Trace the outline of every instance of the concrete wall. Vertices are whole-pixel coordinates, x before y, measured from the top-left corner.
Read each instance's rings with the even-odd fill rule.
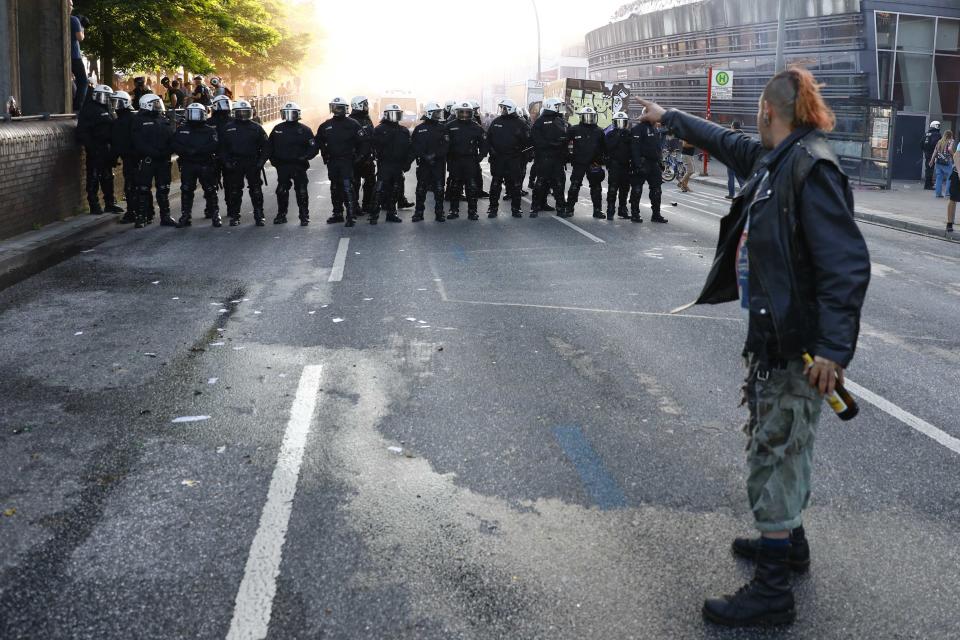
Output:
[[[75,120],[41,122],[17,122],[0,124],[0,240],[81,212],[83,191],[83,171],[82,154],[75,142]]]

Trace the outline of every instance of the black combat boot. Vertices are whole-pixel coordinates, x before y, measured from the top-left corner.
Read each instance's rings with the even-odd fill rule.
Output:
[[[177,223],[178,228],[186,228],[191,226],[192,222],[190,214],[185,213],[181,215]]]
[[[757,557],[757,564],[754,578],[734,594],[707,599],[704,603],[702,611],[704,618],[717,624],[732,627],[744,627],[792,624],[796,616],[794,598],[790,583],[790,568],[788,564],[790,549],[789,544],[780,548],[763,545]]]
[[[642,217],[640,216],[639,212],[637,212],[632,214],[630,218],[631,222],[636,223],[642,223],[643,221]]]
[[[103,215],[104,211],[101,207],[99,201],[95,200],[89,202],[90,215]]]
[[[787,559],[788,564],[792,570],[798,573],[806,572],[809,568],[810,562],[810,553],[809,544],[805,536],[804,528],[800,526],[790,531],[790,552]],[[762,538],[757,538],[735,538],[732,544],[732,552],[736,555],[755,562],[762,548]]]
[[[222,227],[222,220],[218,213],[211,219],[213,227],[218,228]]]
[[[336,224],[345,222],[345,219],[342,213],[333,213],[326,221],[327,224]]]
[[[476,211],[472,211],[472,212],[468,211],[468,217],[467,215],[468,220],[475,221],[479,220],[479,216],[477,212]]]
[[[278,213],[273,220],[273,224],[277,225],[281,224],[285,224],[288,222],[287,218],[285,214]]]
[[[651,218],[652,221],[656,223],[666,223],[669,221],[668,220],[658,213],[655,213]]]
[[[603,219],[604,218],[604,214],[602,208],[596,207],[595,206],[593,213],[593,218],[599,219]]]
[[[625,219],[630,217],[630,215],[626,207],[619,207],[617,213],[618,217],[623,218]]]
[[[521,218],[523,217],[522,212],[520,208],[512,208],[511,213],[512,217],[517,218]]]
[[[112,202],[106,203],[104,210],[106,213],[115,214],[122,214],[125,212],[123,208],[119,207],[114,201],[110,201]]]
[[[491,202],[488,208],[488,218],[498,218],[498,205],[493,202]]]
[[[424,217],[424,212],[422,211],[415,211],[414,214],[411,219],[412,222],[418,222],[423,221]]]
[[[459,212],[456,210],[452,210],[446,215],[446,219],[449,220],[458,219],[459,217]]]
[[[385,218],[386,222],[397,223],[402,223],[402,220],[396,212],[388,212]]]

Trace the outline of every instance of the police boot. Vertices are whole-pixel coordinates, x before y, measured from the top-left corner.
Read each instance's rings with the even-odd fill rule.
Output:
[[[636,223],[642,223],[643,221],[642,217],[640,216],[639,212],[635,212],[634,214],[633,212],[630,218],[631,222]]]
[[[183,228],[190,227],[192,223],[191,216],[189,213],[183,213],[177,222],[177,228]]]
[[[299,218],[301,226],[308,226],[310,217],[309,214],[309,193],[305,192],[297,192],[296,197],[298,208]]]
[[[652,215],[651,219],[653,222],[660,223],[666,223],[669,221],[657,212]]]
[[[333,213],[326,221],[327,224],[333,224],[344,223],[345,219],[342,213]]]
[[[717,624],[732,627],[783,625],[792,623],[796,617],[794,598],[790,583],[790,567],[787,562],[791,546],[773,547],[764,544],[757,557],[757,564],[754,578],[734,594],[707,599],[704,603],[702,611],[704,618]]]
[[[435,212],[435,221],[438,222],[443,222],[446,220],[446,216],[444,214],[442,210],[440,210]]]
[[[593,211],[593,218],[599,219],[603,219],[604,218],[604,214],[602,208],[598,207],[595,207]]]
[[[387,212],[385,220],[392,223],[402,223],[402,220],[396,212]]]
[[[121,214],[125,212],[123,208],[119,207],[115,202],[116,201],[112,201],[107,203],[104,209],[105,213],[117,214]]]
[[[615,215],[614,210],[615,208],[613,203],[608,202],[606,213],[606,220],[613,220]]]
[[[412,222],[418,222],[423,221],[424,217],[424,212],[421,210],[419,210],[414,212],[414,214],[411,219]]]
[[[104,214],[104,210],[102,209],[98,199],[90,199],[88,202],[91,215],[100,215]]]
[[[556,210],[554,207],[545,202],[544,202],[541,207],[542,211],[550,213],[551,212],[555,212]]]
[[[286,224],[287,222],[288,200],[284,197],[278,194],[278,211],[273,221],[273,224]]]
[[[453,209],[448,213],[446,215],[446,219],[451,220],[460,218],[458,210],[454,209]]]
[[[169,212],[161,212],[160,217],[160,226],[178,227],[178,223],[171,217]]]
[[[222,227],[222,220],[218,213],[211,219],[212,225],[213,227],[218,228]]]
[[[511,213],[512,217],[517,218],[522,218],[522,212],[520,208],[516,207],[511,209]]]
[[[810,561],[810,553],[809,544],[805,536],[804,528],[800,526],[790,531],[790,551],[787,558],[787,563],[794,572],[801,573],[805,572],[809,569]],[[732,544],[732,552],[736,555],[752,561],[756,561],[762,549],[762,538],[735,538]]]
[[[398,201],[398,208],[402,210],[402,209],[406,209],[414,207],[415,203],[410,202],[404,194]]]
[[[498,217],[498,204],[492,199],[488,207],[488,218],[494,218]]]
[[[617,213],[618,217],[623,218],[625,219],[630,217],[628,210],[625,206],[622,206],[618,208],[618,212]]]
[[[278,213],[273,220],[273,224],[277,225],[282,224],[286,224],[287,220],[286,213],[284,212],[282,213]]]

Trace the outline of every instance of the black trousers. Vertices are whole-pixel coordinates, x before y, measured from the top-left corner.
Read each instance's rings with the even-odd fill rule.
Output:
[[[403,165],[380,162],[377,168],[377,180],[376,184],[377,200],[376,211],[371,214],[375,217],[381,210],[385,211],[389,214],[396,214],[398,201],[402,194],[403,184]]]
[[[499,205],[502,186],[505,186],[507,193],[511,200],[511,207],[513,211],[519,211],[521,207],[521,194],[524,171],[526,164],[521,155],[506,157],[497,157],[490,162],[491,171],[490,204],[492,210],[496,210]]]
[[[107,206],[115,204],[114,189],[114,177],[113,170],[115,159],[106,146],[85,146],[86,160],[85,164],[86,172],[86,194],[91,211],[100,208],[98,195],[102,190],[104,203]]]
[[[88,79],[86,69],[82,59],[72,59],[71,71],[73,75],[75,87],[73,98],[73,110],[78,111],[81,109],[88,93]],[[136,105],[137,109],[140,106]]]
[[[532,211],[540,211],[545,204],[548,193],[552,192],[559,210],[566,207],[564,189],[566,178],[564,164],[558,159],[544,157],[536,159],[536,174],[533,195]]]
[[[276,165],[277,175],[277,182],[276,193],[278,205],[278,215],[286,217],[289,204],[289,193],[292,185],[295,192],[295,196],[301,220],[309,220],[309,200],[307,168],[300,164],[282,164]]]
[[[625,163],[610,162],[607,166],[609,174],[608,180],[607,203],[608,213],[612,213],[619,199],[619,211],[627,211],[627,203],[630,190],[630,184],[629,165]]]
[[[662,188],[662,171],[658,161],[650,159],[639,166],[635,166],[630,175],[631,192],[630,197],[631,215],[639,215],[639,205],[642,194],[643,186],[645,182],[649,185],[649,196],[653,217],[660,216]]]
[[[147,157],[140,161],[135,178],[138,205],[136,213],[137,219],[141,222],[145,222],[152,208],[151,195],[151,189],[155,184],[156,190],[156,198],[161,218],[169,218],[170,214],[169,194],[170,188],[172,163],[168,160],[159,160]]]
[[[376,167],[374,159],[372,158],[358,162],[354,164],[354,175],[355,177],[353,185],[354,193],[354,200],[360,202],[363,210],[367,212],[371,212],[375,203]],[[362,200],[360,197],[362,192]]]
[[[416,169],[415,213],[421,214],[425,211],[426,195],[431,190],[434,197],[434,211],[437,216],[443,213],[444,186],[446,173],[445,163],[441,161],[436,161],[432,163],[421,162]]]
[[[451,212],[458,212],[461,189],[465,189],[468,213],[473,214],[477,213],[477,204],[480,187],[477,178],[479,167],[479,161],[472,157],[460,157],[449,160],[450,182],[450,206]]]
[[[327,171],[330,182],[331,197],[334,215],[343,216],[345,207],[348,216],[356,217],[359,208],[354,187],[354,171],[353,162],[349,160],[331,160],[327,166]]]
[[[232,167],[224,166],[223,175],[225,190],[225,197],[228,216],[233,219],[239,220],[241,216],[240,212],[242,203],[243,190],[245,181],[254,211],[254,217],[258,220],[263,218],[263,210],[264,198],[262,190],[261,170],[255,162],[245,162]]]
[[[137,207],[136,196],[136,176],[139,164],[139,158],[131,155],[121,156],[122,164],[122,173],[124,185],[124,195],[127,207],[127,216],[133,219]]]
[[[574,164],[570,180],[570,186],[568,196],[568,204],[572,206],[576,204],[584,176],[588,181],[593,208],[596,210],[602,209],[602,184],[605,177],[605,172],[599,168],[591,170],[591,165],[587,164]]]
[[[205,201],[205,217],[210,218],[219,217],[219,202],[217,190],[216,169],[213,161],[205,162],[190,162],[181,160],[179,164],[181,177],[181,215],[187,219],[191,218],[196,189],[199,182]]]

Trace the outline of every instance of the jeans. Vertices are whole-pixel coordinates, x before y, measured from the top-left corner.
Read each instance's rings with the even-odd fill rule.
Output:
[[[733,170],[728,167],[727,169],[728,183],[727,181],[728,190],[728,194],[732,199],[735,193],[734,181],[735,179],[741,188],[743,186],[744,182],[740,177],[735,174]]]
[[[947,165],[935,164],[933,170],[934,170],[935,180],[935,193],[936,197],[941,197],[948,187],[950,175],[953,170],[953,165],[951,164]]]

